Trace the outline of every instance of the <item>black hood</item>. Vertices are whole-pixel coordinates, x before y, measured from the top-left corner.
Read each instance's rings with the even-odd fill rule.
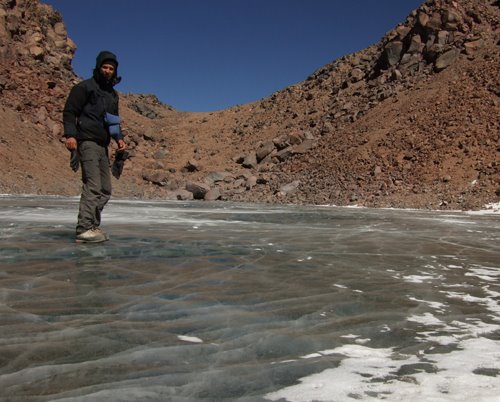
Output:
[[[96,58],[96,64],[93,73],[94,78],[101,84],[113,86],[117,84],[121,81],[121,77],[118,76],[118,67],[119,63],[115,54],[109,51],[101,51]],[[106,62],[107,62],[115,66],[115,72],[113,78],[109,81],[104,78],[100,72],[100,67]]]

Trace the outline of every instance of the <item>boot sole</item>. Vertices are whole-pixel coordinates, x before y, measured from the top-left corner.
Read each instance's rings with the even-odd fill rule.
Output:
[[[109,238],[104,238],[106,239],[89,240],[79,239],[75,239],[75,242],[78,243],[101,243],[109,240]]]

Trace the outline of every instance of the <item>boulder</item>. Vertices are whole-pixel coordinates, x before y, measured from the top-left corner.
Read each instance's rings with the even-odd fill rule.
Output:
[[[419,11],[417,18],[417,24],[424,28],[426,27],[429,20],[429,16],[424,12],[423,11]]]
[[[464,45],[465,49],[465,53],[468,55],[473,55],[478,50],[484,46],[484,41],[481,39],[477,40],[471,41],[470,42],[466,42]]]
[[[184,167],[184,170],[188,172],[193,172],[201,170],[201,166],[199,162],[193,159],[192,159],[188,161]]]
[[[65,39],[67,35],[67,32],[65,26],[63,22],[57,22],[54,26],[54,31],[56,34],[58,36]]]
[[[315,140],[306,139],[308,140],[305,140],[300,144],[294,147],[293,146],[292,153],[295,154],[303,154],[314,148],[315,144]]]
[[[221,198],[221,193],[219,188],[213,188],[209,190],[208,190],[205,195],[204,198],[205,201],[213,201],[217,200]]]
[[[162,160],[166,159],[167,155],[167,152],[165,150],[161,149],[160,149],[153,154],[153,158],[157,160]]]
[[[442,25],[442,21],[441,14],[438,12],[434,12],[428,21],[425,27],[433,31],[437,31],[441,29]]]
[[[403,43],[400,41],[394,41],[387,44],[384,50],[384,53],[388,66],[393,66],[397,65],[401,57],[403,48]]]
[[[302,132],[298,131],[294,131],[288,135],[287,143],[292,145],[296,145],[300,144],[303,140],[304,139],[304,135]]]
[[[250,190],[257,184],[258,180],[256,176],[252,176],[248,178],[245,184],[246,189],[249,190]]]
[[[436,59],[435,66],[436,71],[442,71],[455,62],[459,55],[460,51],[457,49],[452,49],[442,54]]]
[[[450,35],[448,31],[439,31],[437,35],[437,43],[440,45],[444,45],[448,44],[449,37]]]
[[[38,59],[43,59],[43,57],[45,53],[44,49],[39,46],[35,45],[29,47],[29,53],[33,58]]]
[[[205,196],[210,189],[211,188],[207,185],[203,183],[199,182],[188,182],[186,185],[186,190],[192,193],[194,199],[198,199],[201,200],[205,198]]]
[[[273,139],[273,142],[275,146],[278,150],[281,150],[289,146],[290,145],[287,141],[287,137],[286,139],[285,136],[282,135]]]
[[[246,168],[257,169],[258,165],[256,153],[254,152],[252,152],[246,156],[242,163],[242,166]]]
[[[413,35],[411,39],[409,49],[408,47],[407,53],[413,54],[416,53],[421,53],[423,50],[425,46],[422,42],[420,35]]]
[[[361,69],[357,68],[354,68],[351,72],[350,74],[352,82],[357,82],[363,79],[365,74],[364,73]]]
[[[294,181],[285,185],[281,186],[279,192],[285,195],[290,194],[296,191],[298,188],[300,184],[300,181],[296,180],[297,181]]]
[[[292,149],[289,147],[280,151],[276,154],[276,158],[279,162],[283,162],[289,158],[292,154]]]
[[[215,183],[223,181],[227,182],[227,178],[232,178],[232,174],[228,172],[223,171],[220,171],[216,172],[211,172],[206,176],[204,181],[208,184],[213,185]]]
[[[275,146],[273,142],[268,142],[261,144],[257,150],[256,151],[256,156],[257,160],[259,163],[275,150]]]
[[[184,201],[193,200],[193,193],[190,192],[184,189],[177,189],[179,190],[172,191],[167,193],[167,199],[174,200],[182,200]]]
[[[156,133],[150,132],[146,132],[148,133],[143,133],[143,136],[144,140],[152,142],[156,142],[160,140],[160,136]]]
[[[142,103],[134,103],[129,105],[131,109],[144,116],[150,119],[155,119],[161,117],[154,110],[147,105]]]
[[[144,171],[142,175],[143,180],[147,181],[160,186],[164,186],[168,183],[169,176],[166,172],[159,170],[153,170],[151,171]]]

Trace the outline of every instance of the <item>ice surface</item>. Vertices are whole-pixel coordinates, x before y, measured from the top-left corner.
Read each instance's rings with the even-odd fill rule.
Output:
[[[311,401],[495,401],[500,393],[500,215],[493,214],[252,205],[243,204],[113,200],[104,212],[103,226],[112,239],[104,244],[75,244],[73,239],[78,200],[73,198],[4,196],[0,198],[0,400],[27,401],[263,401],[268,400]]]

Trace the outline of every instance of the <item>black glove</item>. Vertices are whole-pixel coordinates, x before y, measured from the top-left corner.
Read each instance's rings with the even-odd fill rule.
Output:
[[[117,179],[119,179],[122,173],[124,165],[125,160],[129,158],[129,153],[126,151],[116,151],[114,161],[112,167],[112,172],[113,176]]]
[[[79,166],[79,159],[77,150],[71,150],[70,163],[70,165],[71,169],[75,172],[78,170]]]

